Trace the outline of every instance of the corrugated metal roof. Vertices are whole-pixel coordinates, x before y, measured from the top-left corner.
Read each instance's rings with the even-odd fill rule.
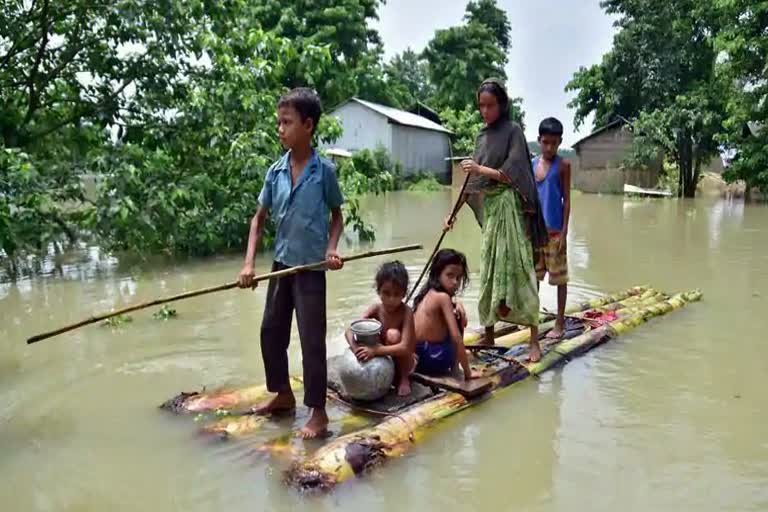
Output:
[[[572,146],[573,149],[575,149],[584,142],[605,131],[614,127],[618,125],[631,124],[628,120],[620,116],[619,116],[611,122],[603,126],[596,129],[586,136],[576,142]]]
[[[395,123],[408,126],[451,134],[451,131],[436,123],[424,117],[412,113],[356,98],[351,98],[350,101],[354,101],[362,105],[383,115]]]

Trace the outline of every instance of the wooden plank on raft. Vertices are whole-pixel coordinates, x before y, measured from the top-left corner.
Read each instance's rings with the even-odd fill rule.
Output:
[[[327,373],[328,387],[333,394],[328,395],[340,401],[350,408],[365,412],[369,412],[381,414],[393,414],[435,395],[429,387],[414,383],[410,394],[403,397],[397,395],[397,391],[394,386],[388,394],[378,400],[370,401],[359,401],[345,396],[338,369],[343,356],[333,356],[328,359]]]
[[[430,376],[414,372],[410,375],[413,380],[424,385],[459,393],[468,398],[473,398],[483,394],[492,388],[493,383],[489,378],[483,377],[467,381],[449,375],[445,376]]]

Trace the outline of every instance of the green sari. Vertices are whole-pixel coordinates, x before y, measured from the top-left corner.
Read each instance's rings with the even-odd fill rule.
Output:
[[[480,280],[479,314],[482,325],[491,326],[500,320],[521,325],[534,325],[538,322],[539,310],[539,301],[532,246],[526,234],[526,227],[520,202],[516,192],[508,186],[500,185],[486,190],[484,194],[483,209],[483,223],[481,256],[482,264]],[[497,310],[503,302],[511,310],[506,317],[500,317]]]

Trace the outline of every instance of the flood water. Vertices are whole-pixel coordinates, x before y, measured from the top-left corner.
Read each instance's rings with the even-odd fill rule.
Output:
[[[26,337],[120,305],[234,280],[241,265],[241,256],[146,268],[117,265],[111,260],[64,265],[64,277],[43,277],[0,287],[0,511],[136,511],[387,510],[676,511],[753,511],[768,509],[768,339],[768,207],[721,200],[627,200],[621,197],[575,195],[569,242],[572,301],[645,283],[669,292],[702,288],[703,301],[653,321],[555,371],[506,390],[496,398],[449,419],[404,457],[324,497],[303,497],[281,484],[281,465],[253,455],[251,448],[278,434],[278,426],[269,426],[251,440],[219,443],[199,438],[192,418],[169,416],[156,406],[179,391],[264,381],[258,339],[265,289],[223,292],[177,303],[178,319],[154,320],[151,310],[134,314],[133,322],[116,329],[94,325],[27,347]],[[449,192],[428,194],[396,193],[366,201],[365,208],[378,233],[377,248],[419,242],[431,248],[452,199]],[[329,356],[344,350],[343,327],[373,299],[372,276],[381,259],[350,263],[343,271],[329,274]],[[443,245],[466,251],[474,277],[479,273],[480,232],[466,210]],[[429,253],[425,251],[402,255],[414,278]],[[476,320],[476,282],[463,296],[472,320]],[[554,288],[543,286],[543,306],[555,308]],[[300,350],[296,342],[290,348],[292,370],[300,370]],[[258,265],[266,271],[270,261],[264,255]],[[344,244],[343,253],[364,249]]]

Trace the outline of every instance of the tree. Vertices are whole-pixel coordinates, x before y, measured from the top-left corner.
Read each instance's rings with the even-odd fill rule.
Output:
[[[375,85],[383,75],[377,37],[364,23],[379,2],[350,0],[341,6],[327,5],[318,13],[299,0],[282,10],[283,2],[206,2],[196,0],[161,2],[36,2],[6,2],[0,17],[0,136],[0,261],[14,277],[31,256],[44,255],[85,233],[108,250],[190,255],[202,255],[242,246],[266,168],[282,151],[274,129],[276,100],[292,85],[308,85],[334,95],[359,82]],[[341,134],[338,123],[327,117],[321,124],[319,137],[329,140]],[[84,173],[96,177],[97,189],[87,198],[81,184]],[[301,12],[305,18],[290,17],[290,12]]]
[[[724,175],[728,181],[744,180],[748,191],[754,186],[768,192],[768,104],[768,38],[765,31],[768,26],[768,4],[746,0],[718,0],[717,5],[724,19],[732,21],[717,35],[717,49],[724,53],[720,66],[720,72],[730,86],[727,105],[728,116],[721,139],[727,147],[735,151],[735,157]]]
[[[309,45],[326,46],[329,50],[335,66],[318,79],[315,87],[328,105],[335,105],[355,95],[365,96],[372,99],[381,97],[385,86],[381,67],[382,43],[378,32],[368,25],[369,20],[378,19],[377,10],[382,0],[268,0],[256,3],[253,15],[265,30],[290,40],[300,52]],[[304,76],[312,70],[299,67],[287,77],[286,87],[305,85]]]
[[[385,67],[386,79],[392,89],[398,92],[400,107],[412,107],[418,102],[428,102],[434,93],[434,87],[429,78],[428,64],[419,54],[408,48],[401,54],[395,55]]]
[[[476,22],[465,25],[436,31],[434,38],[430,41],[423,54],[428,64],[430,81],[435,85],[434,103],[442,108],[464,109],[468,105],[475,104],[475,92],[482,80],[491,77],[506,78],[504,67],[506,60],[503,52],[497,45],[489,28]]]
[[[4,2],[0,15],[0,176],[0,256],[16,263],[30,254],[45,252],[51,243],[55,248],[76,238],[76,222],[84,212],[71,206],[84,201],[81,179],[97,149],[111,144],[111,128],[122,129],[134,115],[149,119],[147,112],[139,112],[135,98],[157,94],[170,95],[183,86],[178,79],[187,65],[179,56],[196,54],[193,20],[203,8],[202,1],[143,2],[131,0],[119,2],[73,0],[66,2],[40,0]]]
[[[506,54],[511,48],[511,25],[507,16],[506,12],[498,7],[496,0],[473,0],[468,3],[466,9],[466,14],[464,18],[468,23],[478,23],[486,26],[491,29],[496,39],[499,48]]]
[[[650,144],[652,148],[636,148],[638,152],[648,153],[652,149],[661,150],[678,165],[682,182],[680,192],[688,198],[694,195],[701,165],[718,153],[715,137],[721,126],[724,108],[721,83],[715,73],[715,52],[713,36],[719,29],[719,19],[710,2],[698,2],[694,0],[604,0],[601,4],[609,14],[619,15],[617,25],[620,29],[614,40],[612,48],[598,65],[580,69],[566,87],[566,91],[576,91],[576,96],[569,106],[576,109],[575,122],[577,128],[590,113],[595,113],[595,125],[602,125],[619,116],[636,119],[639,126],[645,127],[644,136],[637,139],[637,144]]]
[[[466,24],[436,31],[434,37],[428,44],[422,55],[427,64],[429,79],[435,88],[433,104],[440,109],[447,108],[462,110],[475,103],[475,90],[484,79],[491,77],[506,79],[504,68],[507,62],[506,53],[511,46],[510,25],[506,12],[498,8],[495,0],[473,0],[467,5],[464,19]]]

